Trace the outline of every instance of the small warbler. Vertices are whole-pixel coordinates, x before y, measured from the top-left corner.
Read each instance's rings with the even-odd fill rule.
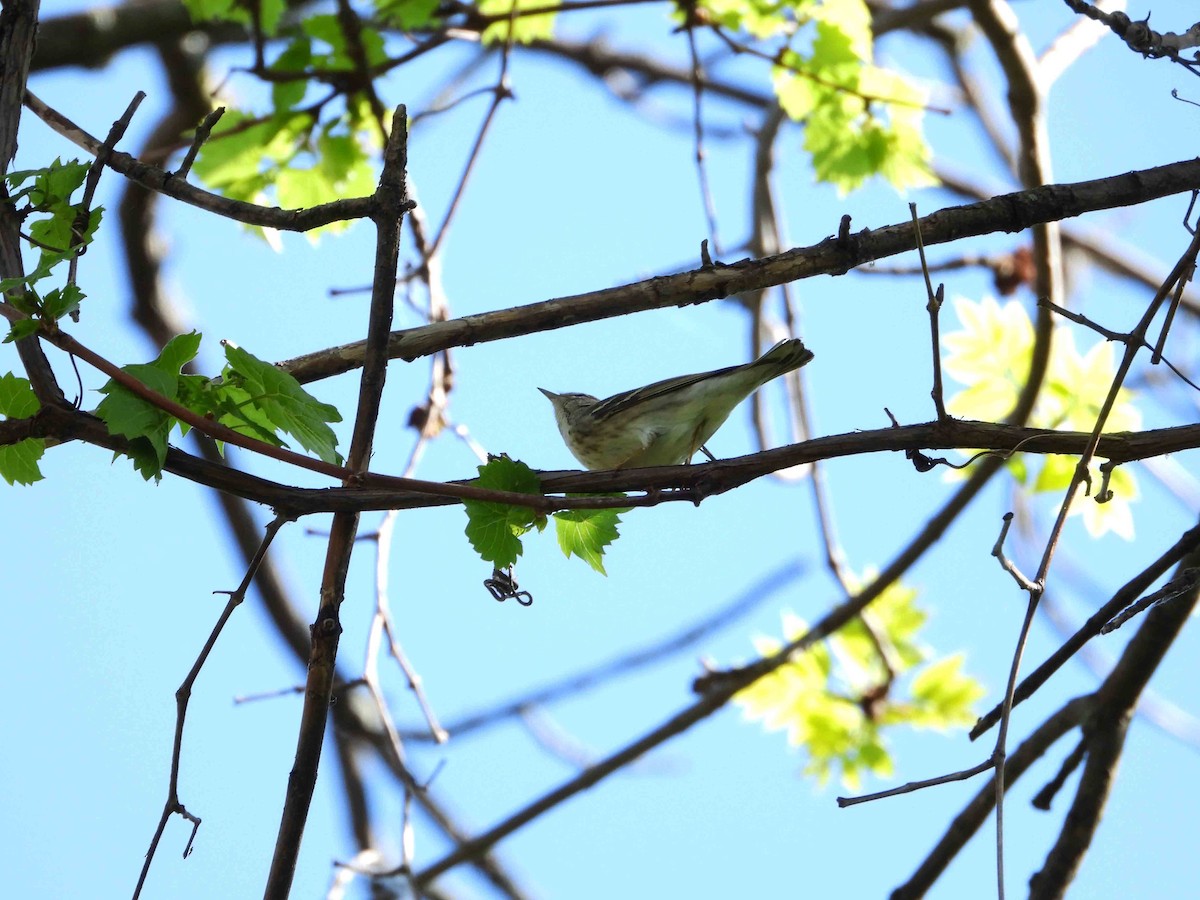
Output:
[[[559,431],[573,456],[588,469],[595,470],[675,465],[689,462],[694,454],[710,439],[740,402],[764,383],[807,364],[814,356],[799,339],[786,339],[752,362],[697,374],[671,378],[601,400],[583,393],[558,394],[538,388],[552,403]]]

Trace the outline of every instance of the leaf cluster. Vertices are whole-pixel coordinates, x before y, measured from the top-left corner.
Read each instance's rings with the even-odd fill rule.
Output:
[[[991,296],[976,302],[959,297],[953,301],[962,329],[944,336],[943,344],[949,352],[943,363],[945,372],[966,386],[949,399],[946,409],[954,415],[989,421],[1001,419],[1012,409],[1031,363],[1034,341],[1033,325],[1025,308],[1013,299],[1002,307]],[[1090,432],[1094,427],[1117,370],[1113,344],[1100,340],[1084,352],[1077,348],[1073,329],[1065,325],[1055,328],[1048,373],[1029,423],[1036,427]],[[1081,514],[1089,534],[1095,538],[1111,531],[1130,541],[1135,534],[1131,504],[1140,495],[1135,475],[1123,467],[1110,472],[1106,492],[1099,491],[1104,475],[1095,464],[1090,473],[1095,488],[1090,497],[1080,492],[1072,503],[1071,514]],[[1032,493],[1062,492],[1073,478],[1077,463],[1075,457],[1053,454],[1034,459],[1017,453],[1007,463],[1016,480]],[[1122,387],[1105,422],[1106,432],[1139,430],[1142,420],[1131,390]]]
[[[514,564],[523,551],[521,538],[532,529],[544,531],[548,517],[529,508],[494,502],[467,500],[463,505],[469,519],[465,532],[472,546],[484,561],[490,562],[497,568],[505,568]],[[623,508],[622,509],[570,510],[552,513],[559,545],[566,557],[577,556],[597,572],[607,575],[603,563],[605,548],[619,537],[617,528]],[[491,457],[486,465],[478,467],[479,477],[472,483],[483,488],[541,495],[540,478],[525,463],[500,455]]]
[[[773,54],[772,86],[783,109],[794,120],[805,124],[804,148],[811,154],[817,179],[834,185],[844,193],[855,189],[872,176],[881,175],[899,189],[935,184],[929,165],[930,153],[921,129],[926,93],[899,73],[873,66],[873,37],[870,12],[864,0],[705,0],[700,5],[714,22],[726,29],[744,32],[759,41],[777,39],[783,43]]]
[[[38,262],[29,274],[0,279],[0,289],[15,308],[30,317],[13,323],[3,342],[10,342],[31,335],[45,324],[51,327],[63,316],[76,313],[85,296],[74,282],[40,293],[36,285],[47,277],[62,263],[81,255],[91,242],[102,218],[103,209],[86,210],[70,198],[82,186],[90,170],[90,164],[74,160],[64,163],[59,158],[42,169],[12,172],[4,177],[11,194],[7,202],[14,205],[17,216],[25,222],[30,243],[40,252]]]
[[[219,379],[181,373],[182,368],[197,356],[202,335],[193,332],[173,338],[153,362],[122,367],[125,371],[159,396],[245,435],[275,446],[287,446],[279,435],[285,433],[326,462],[340,464],[336,436],[328,424],[342,420],[337,409],[309,395],[292,376],[231,343],[224,342],[226,365]],[[146,479],[159,479],[165,462],[170,432],[177,425],[184,434],[189,428],[165,410],[112,379],[99,389],[106,397],[95,410],[112,433],[128,438],[134,466]]]
[[[918,638],[927,616],[916,604],[916,591],[897,583],[888,588],[872,605],[869,611],[824,641],[792,655],[788,662],[734,697],[748,719],[761,722],[767,730],[785,730],[790,745],[804,749],[809,759],[803,771],[825,783],[836,770],[843,784],[856,790],[864,773],[889,778],[894,766],[885,738],[886,731],[897,726],[940,729],[969,726],[975,718],[970,707],[985,693],[977,681],[962,673],[962,654],[937,658]],[[796,615],[783,614],[783,639],[762,637],[755,640],[755,648],[764,656],[773,655],[808,631],[808,625]]]

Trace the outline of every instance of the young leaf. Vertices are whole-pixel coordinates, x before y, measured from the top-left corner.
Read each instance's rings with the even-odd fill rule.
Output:
[[[553,36],[556,13],[550,13],[527,16],[517,15],[511,22],[514,42],[527,43],[540,39],[548,39]],[[479,0],[478,9],[481,14],[506,16],[515,8],[545,8],[548,4],[534,0]],[[510,24],[508,19],[504,18],[489,25],[483,32],[481,37],[484,45],[507,41]]]
[[[212,20],[238,22],[248,26],[253,22],[244,4],[238,0],[183,0],[183,4],[196,22]],[[266,36],[274,36],[286,6],[286,0],[257,0],[258,24]]]
[[[914,725],[942,729],[955,726],[964,727],[973,724],[976,717],[972,710],[973,704],[983,697],[985,692],[980,684],[961,672],[965,656],[960,653],[948,656],[929,665],[912,681],[911,690],[914,709],[911,720]]]
[[[465,532],[472,546],[482,559],[500,569],[512,565],[522,553],[521,537],[534,526],[543,527],[544,521],[539,524],[540,515],[530,508],[482,501],[468,500],[463,503],[468,520]],[[479,477],[474,483],[478,486],[491,489],[533,494],[541,494],[540,480],[534,471],[523,463],[503,455],[490,458],[486,465],[478,467]]]
[[[329,463],[340,464],[342,459],[336,449],[337,437],[327,423],[341,421],[340,412],[331,405],[320,402],[306,391],[294,377],[229,342],[224,342],[228,366],[222,376],[233,385],[239,385],[247,392],[250,405],[276,429],[290,434],[307,450]]]
[[[794,654],[788,662],[735,697],[749,720],[761,720],[767,730],[786,729],[790,745],[802,746],[810,757],[804,771],[825,782],[837,768],[842,783],[855,788],[863,774],[890,775],[893,765],[883,736],[886,728],[896,726],[943,728],[971,723],[970,705],[984,693],[977,682],[960,673],[962,657],[950,657],[928,664],[911,682],[907,699],[901,692],[903,680],[898,677],[918,666],[931,653],[918,639],[927,616],[915,604],[916,591],[897,583],[865,611],[871,631],[859,620],[803,652]],[[791,642],[809,630],[803,620],[785,612],[782,625],[785,640]],[[758,638],[753,643],[762,656],[775,655],[784,644],[776,638]],[[888,655],[885,667],[881,652]]]
[[[945,373],[968,386],[950,398],[946,408],[956,415],[996,421],[1010,411],[1028,370],[1033,344],[1033,328],[1028,313],[1015,299],[1002,306],[988,296],[978,303],[955,297],[954,308],[964,328],[944,336],[943,344],[951,353],[942,365]],[[1066,325],[1055,328],[1047,377],[1030,421],[1032,426],[1088,432],[1093,429],[1117,371],[1113,345],[1099,340],[1085,353],[1077,348],[1073,329]],[[1133,474],[1119,468],[1108,485],[1113,497],[1101,505],[1080,492],[1069,510],[1073,516],[1082,513],[1085,526],[1093,538],[1111,531],[1129,540],[1134,535],[1131,503],[1139,494]],[[1032,484],[1032,492],[1062,492],[1075,475],[1077,457],[1048,455],[1043,458],[1016,457],[1007,464],[1022,485],[1029,483],[1030,467],[1041,466]],[[1141,426],[1141,414],[1133,401],[1133,391],[1121,388],[1105,422],[1105,431],[1138,430]],[[1093,484],[1098,487],[1101,478],[1093,466]]]
[[[311,41],[306,35],[300,35],[295,37],[282,53],[272,62],[270,67],[273,71],[293,73],[303,72],[311,61]],[[307,92],[308,84],[306,78],[297,78],[296,80],[276,82],[272,88],[272,101],[276,111],[280,111],[290,109],[302,101]]]
[[[111,433],[129,438],[135,465],[144,477],[159,479],[166,457],[169,433],[176,420],[170,415],[111,379],[99,391],[107,396],[97,407],[96,414],[104,420]],[[132,375],[152,390],[170,399],[175,399],[177,378],[151,364],[123,366],[122,370]]]
[[[76,284],[69,284],[60,289],[54,289],[46,293],[41,303],[43,316],[51,320],[56,321],[78,310],[81,302],[86,296]]]
[[[95,413],[105,421],[111,433],[127,437],[130,441],[129,454],[136,468],[147,480],[160,478],[168,447],[168,436],[177,420],[166,412],[111,379],[99,391],[106,395],[97,408]],[[126,366],[122,369],[157,393],[171,400],[179,400],[183,378],[180,374],[181,367],[196,356],[201,338],[200,334],[192,332],[174,338],[165,346],[157,359],[151,363]]]
[[[380,0],[377,7],[379,13],[386,18],[393,20],[404,30],[415,30],[431,24],[434,16],[434,11],[438,8],[439,0]]]
[[[44,478],[37,463],[45,452],[45,441],[40,438],[27,438],[14,444],[0,446],[0,476],[10,485],[18,484],[30,485]]]
[[[607,575],[603,565],[604,549],[618,538],[617,526],[620,522],[618,509],[598,509],[594,510],[571,510],[553,513],[559,546],[568,558],[574,553],[602,575]]]
[[[0,475],[9,485],[18,484],[30,485],[43,478],[37,463],[45,451],[45,441],[40,438],[27,438],[13,444],[0,446]],[[7,373],[0,376],[0,419],[19,419],[31,417],[38,411],[40,405],[28,380]]]
[[[30,318],[20,320],[13,322],[9,331],[3,340],[3,343],[10,343],[24,338],[36,333],[40,327],[40,322],[36,319]]]

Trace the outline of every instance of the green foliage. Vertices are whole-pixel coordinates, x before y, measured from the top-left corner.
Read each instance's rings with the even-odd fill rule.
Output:
[[[275,34],[286,7],[286,0],[183,0],[183,4],[188,10],[194,21],[229,21],[251,26],[253,21],[250,12],[251,4],[259,8],[259,23],[265,35],[271,36]]]
[[[947,411],[962,417],[991,421],[1002,419],[1012,409],[1029,368],[1034,342],[1033,326],[1026,310],[1015,300],[1001,306],[989,296],[978,303],[962,298],[954,298],[954,307],[963,329],[943,336],[943,345],[949,352],[942,365],[946,373],[966,386],[947,401]],[[1101,407],[1115,377],[1116,359],[1113,344],[1100,340],[1084,353],[1077,349],[1073,329],[1063,324],[1055,329],[1046,381],[1029,422],[1034,427],[1090,432],[1095,426]],[[1140,495],[1134,474],[1122,467],[1113,471],[1108,487],[1112,496],[1101,503],[1098,495],[1102,478],[1097,463],[1093,463],[1091,498],[1080,491],[1072,503],[1071,514],[1082,514],[1087,532],[1095,538],[1110,531],[1130,541],[1135,536],[1131,504]],[[1061,492],[1068,486],[1076,468],[1076,458],[1052,455],[1040,459],[1015,454],[1008,464],[1015,477],[1032,492]],[[1105,424],[1105,431],[1129,431],[1141,428],[1141,417],[1130,390],[1122,388]]]
[[[395,22],[400,28],[407,30],[415,30],[432,25],[434,20],[434,13],[439,4],[439,0],[378,0],[377,7],[378,13],[387,20]]]
[[[547,39],[553,36],[556,13],[548,13],[530,16],[517,16],[511,23],[514,42],[527,43],[539,39]],[[544,8],[553,5],[549,0],[479,0],[478,11],[482,14],[492,16],[508,16],[515,7],[518,11],[522,9]],[[505,18],[486,27],[481,37],[484,44],[503,43],[507,40],[510,26],[509,20]]]
[[[594,510],[571,510],[553,513],[559,546],[568,558],[573,554],[584,560],[596,571],[603,575],[607,575],[603,565],[603,554],[606,547],[618,538],[621,509],[598,509]]]
[[[543,531],[547,517],[528,508],[500,503],[466,500],[463,505],[468,517],[466,534],[472,546],[482,559],[501,569],[512,565],[523,552],[522,537],[532,528]],[[553,514],[559,546],[567,557],[577,556],[599,573],[607,575],[602,562],[605,548],[618,538],[619,515],[626,509],[564,510]],[[473,484],[490,489],[533,494],[541,494],[540,480],[535,472],[522,462],[501,455],[491,457],[486,465],[478,467],[479,477]],[[622,496],[606,494],[598,496]]]
[[[181,374],[181,369],[197,354],[202,336],[194,332],[172,339],[153,363],[124,366],[123,370],[156,393],[200,415],[210,417],[233,430],[277,446],[287,446],[279,437],[280,431],[291,435],[305,448],[329,463],[341,463],[341,457],[336,451],[336,437],[327,423],[341,421],[336,409],[315,399],[290,375],[227,342],[225,346],[227,363],[219,382],[201,376]],[[169,433],[178,424],[183,434],[188,429],[172,415],[111,379],[100,390],[106,397],[95,410],[113,433],[130,439],[129,453],[137,470],[147,479],[160,479],[167,452]]]
[[[873,43],[870,13],[864,0],[702,0],[700,7],[708,20],[725,29],[744,32],[756,39],[782,38],[787,47],[771,54],[775,61],[772,81],[781,106],[793,120],[805,122],[804,148],[811,153],[817,179],[833,184],[843,193],[857,188],[869,177],[880,174],[899,190],[936,183],[929,168],[930,154],[921,130],[925,93],[899,74],[872,65]]]
[[[306,18],[302,24],[304,33],[329,49],[312,54],[312,63],[318,69],[324,71],[353,71],[357,66],[347,44],[344,31],[336,15],[315,15]],[[382,35],[374,28],[364,27],[359,30],[358,37],[367,66],[377,66],[386,59]]]
[[[38,264],[26,275],[0,279],[0,291],[5,292],[13,306],[32,318],[12,324],[4,342],[16,340],[36,332],[43,322],[54,323],[63,316],[76,311],[85,294],[73,283],[40,295],[35,285],[50,275],[58,265],[81,254],[92,240],[102,218],[102,208],[91,209],[86,217],[79,206],[71,202],[71,196],[85,181],[91,165],[74,160],[64,163],[58,158],[46,168],[9,173],[5,178],[11,192],[10,202],[15,204],[23,200],[25,204],[18,207],[18,214],[27,221],[25,227],[33,245],[39,252]]]
[[[13,444],[0,445],[0,475],[9,485],[18,484],[30,485],[43,478],[37,463],[45,452],[45,441],[39,438],[27,438]],[[28,418],[36,414],[40,405],[28,380],[9,373],[0,376],[0,420]]]
[[[929,662],[933,653],[918,640],[927,615],[915,605],[916,591],[900,585],[891,586],[856,620],[824,641],[793,655],[784,665],[735,696],[748,719],[761,721],[768,730],[787,730],[789,744],[805,749],[809,760],[803,771],[825,783],[836,769],[843,784],[855,790],[866,772],[884,778],[891,775],[894,767],[884,736],[886,728],[898,726],[942,729],[969,725],[975,720],[970,707],[985,693],[977,682],[961,673],[962,656],[951,656]],[[766,657],[807,632],[807,624],[792,614],[783,615],[784,641],[762,637],[755,641],[756,649]],[[889,680],[889,665],[896,679]]]
[[[366,150],[370,140],[365,134],[369,123],[353,108],[340,117],[320,125],[311,113],[291,110],[290,106],[303,98],[304,81],[278,86],[273,95],[280,110],[267,118],[258,118],[237,110],[228,111],[218,123],[210,140],[206,142],[195,164],[196,174],[212,189],[234,199],[263,204],[268,200],[268,192],[274,189],[276,202],[284,208],[310,207],[348,197],[365,196],[373,192],[375,175]],[[347,229],[351,222],[335,222],[325,228],[333,232]]]
[[[159,480],[168,448],[168,436],[177,419],[110,379],[100,390],[105,396],[94,412],[105,421],[110,433],[129,438],[129,453],[137,470],[147,479]],[[198,376],[180,375],[182,365],[194,358],[202,336],[194,332],[173,338],[153,362],[126,366],[122,369],[168,400],[180,401],[183,394],[194,395],[198,392],[197,386]]]
[[[467,500],[463,505],[469,519],[465,532],[472,546],[481,557],[499,569],[513,565],[522,552],[521,536],[536,526],[540,532],[545,526],[545,517],[531,509],[506,504]],[[535,472],[522,462],[501,455],[491,457],[486,465],[478,467],[479,477],[473,484],[483,488],[532,494],[541,494],[540,480]]]
[[[308,393],[292,375],[225,340],[224,344],[227,365],[222,374],[221,384],[209,390],[221,399],[219,421],[237,431],[285,446],[276,434],[281,431],[294,437],[305,449],[331,464],[341,464],[342,458],[336,449],[337,439],[328,423],[342,421],[336,407],[321,402]],[[265,427],[268,435],[261,434]]]

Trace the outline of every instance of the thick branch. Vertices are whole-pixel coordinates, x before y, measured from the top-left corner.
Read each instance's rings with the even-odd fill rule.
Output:
[[[913,449],[990,449],[1005,454],[1019,445],[1021,452],[1077,455],[1085,450],[1090,434],[950,419],[943,421],[827,436],[762,452],[709,463],[609,472],[541,471],[542,490],[546,493],[687,490],[679,495],[661,494],[659,502],[689,500],[726,491],[773,472],[816,461],[875,452],[898,452]],[[361,487],[318,489],[293,487],[208,462],[171,447],[163,470],[296,516],[314,513],[420,508],[457,503],[459,495],[500,502],[508,498],[500,492],[488,492],[463,482],[450,482],[441,495],[414,490]],[[0,422],[0,446],[31,437],[50,437],[58,441],[81,440],[118,452],[127,452],[127,441],[109,434],[103,423],[90,414],[56,407],[44,409],[33,418]],[[1097,455],[1117,462],[1127,462],[1200,447],[1200,424],[1102,435],[1096,450]],[[538,505],[547,512],[567,508],[596,508],[604,498],[548,498]],[[369,475],[364,480],[369,485],[386,477]]]
[[[15,0],[0,10],[0,64],[3,68],[3,75],[0,79],[0,175],[7,174],[17,149],[17,138],[30,58],[34,48],[39,4],[36,0]],[[24,273],[21,254],[20,219],[9,197],[6,183],[0,181],[0,278],[21,277]],[[16,341],[17,350],[37,396],[43,404],[61,403],[64,397],[47,360],[36,338],[29,337]]]
[[[810,247],[793,249],[774,256],[653,278],[631,284],[392,332],[388,348],[389,357],[411,360],[448,348],[504,339],[627,314],[632,312],[696,304],[820,275],[841,275],[862,264],[916,249],[914,223],[907,221],[874,230],[864,230],[842,242],[832,236]],[[1002,195],[987,201],[943,209],[918,220],[925,245],[945,243],[996,232],[1019,232],[1031,226],[1099,210],[1127,206],[1200,188],[1200,160],[1191,160],[1080,183],[1053,185]],[[346,372],[362,365],[365,342],[360,341],[298,357],[278,364],[304,383]]]

